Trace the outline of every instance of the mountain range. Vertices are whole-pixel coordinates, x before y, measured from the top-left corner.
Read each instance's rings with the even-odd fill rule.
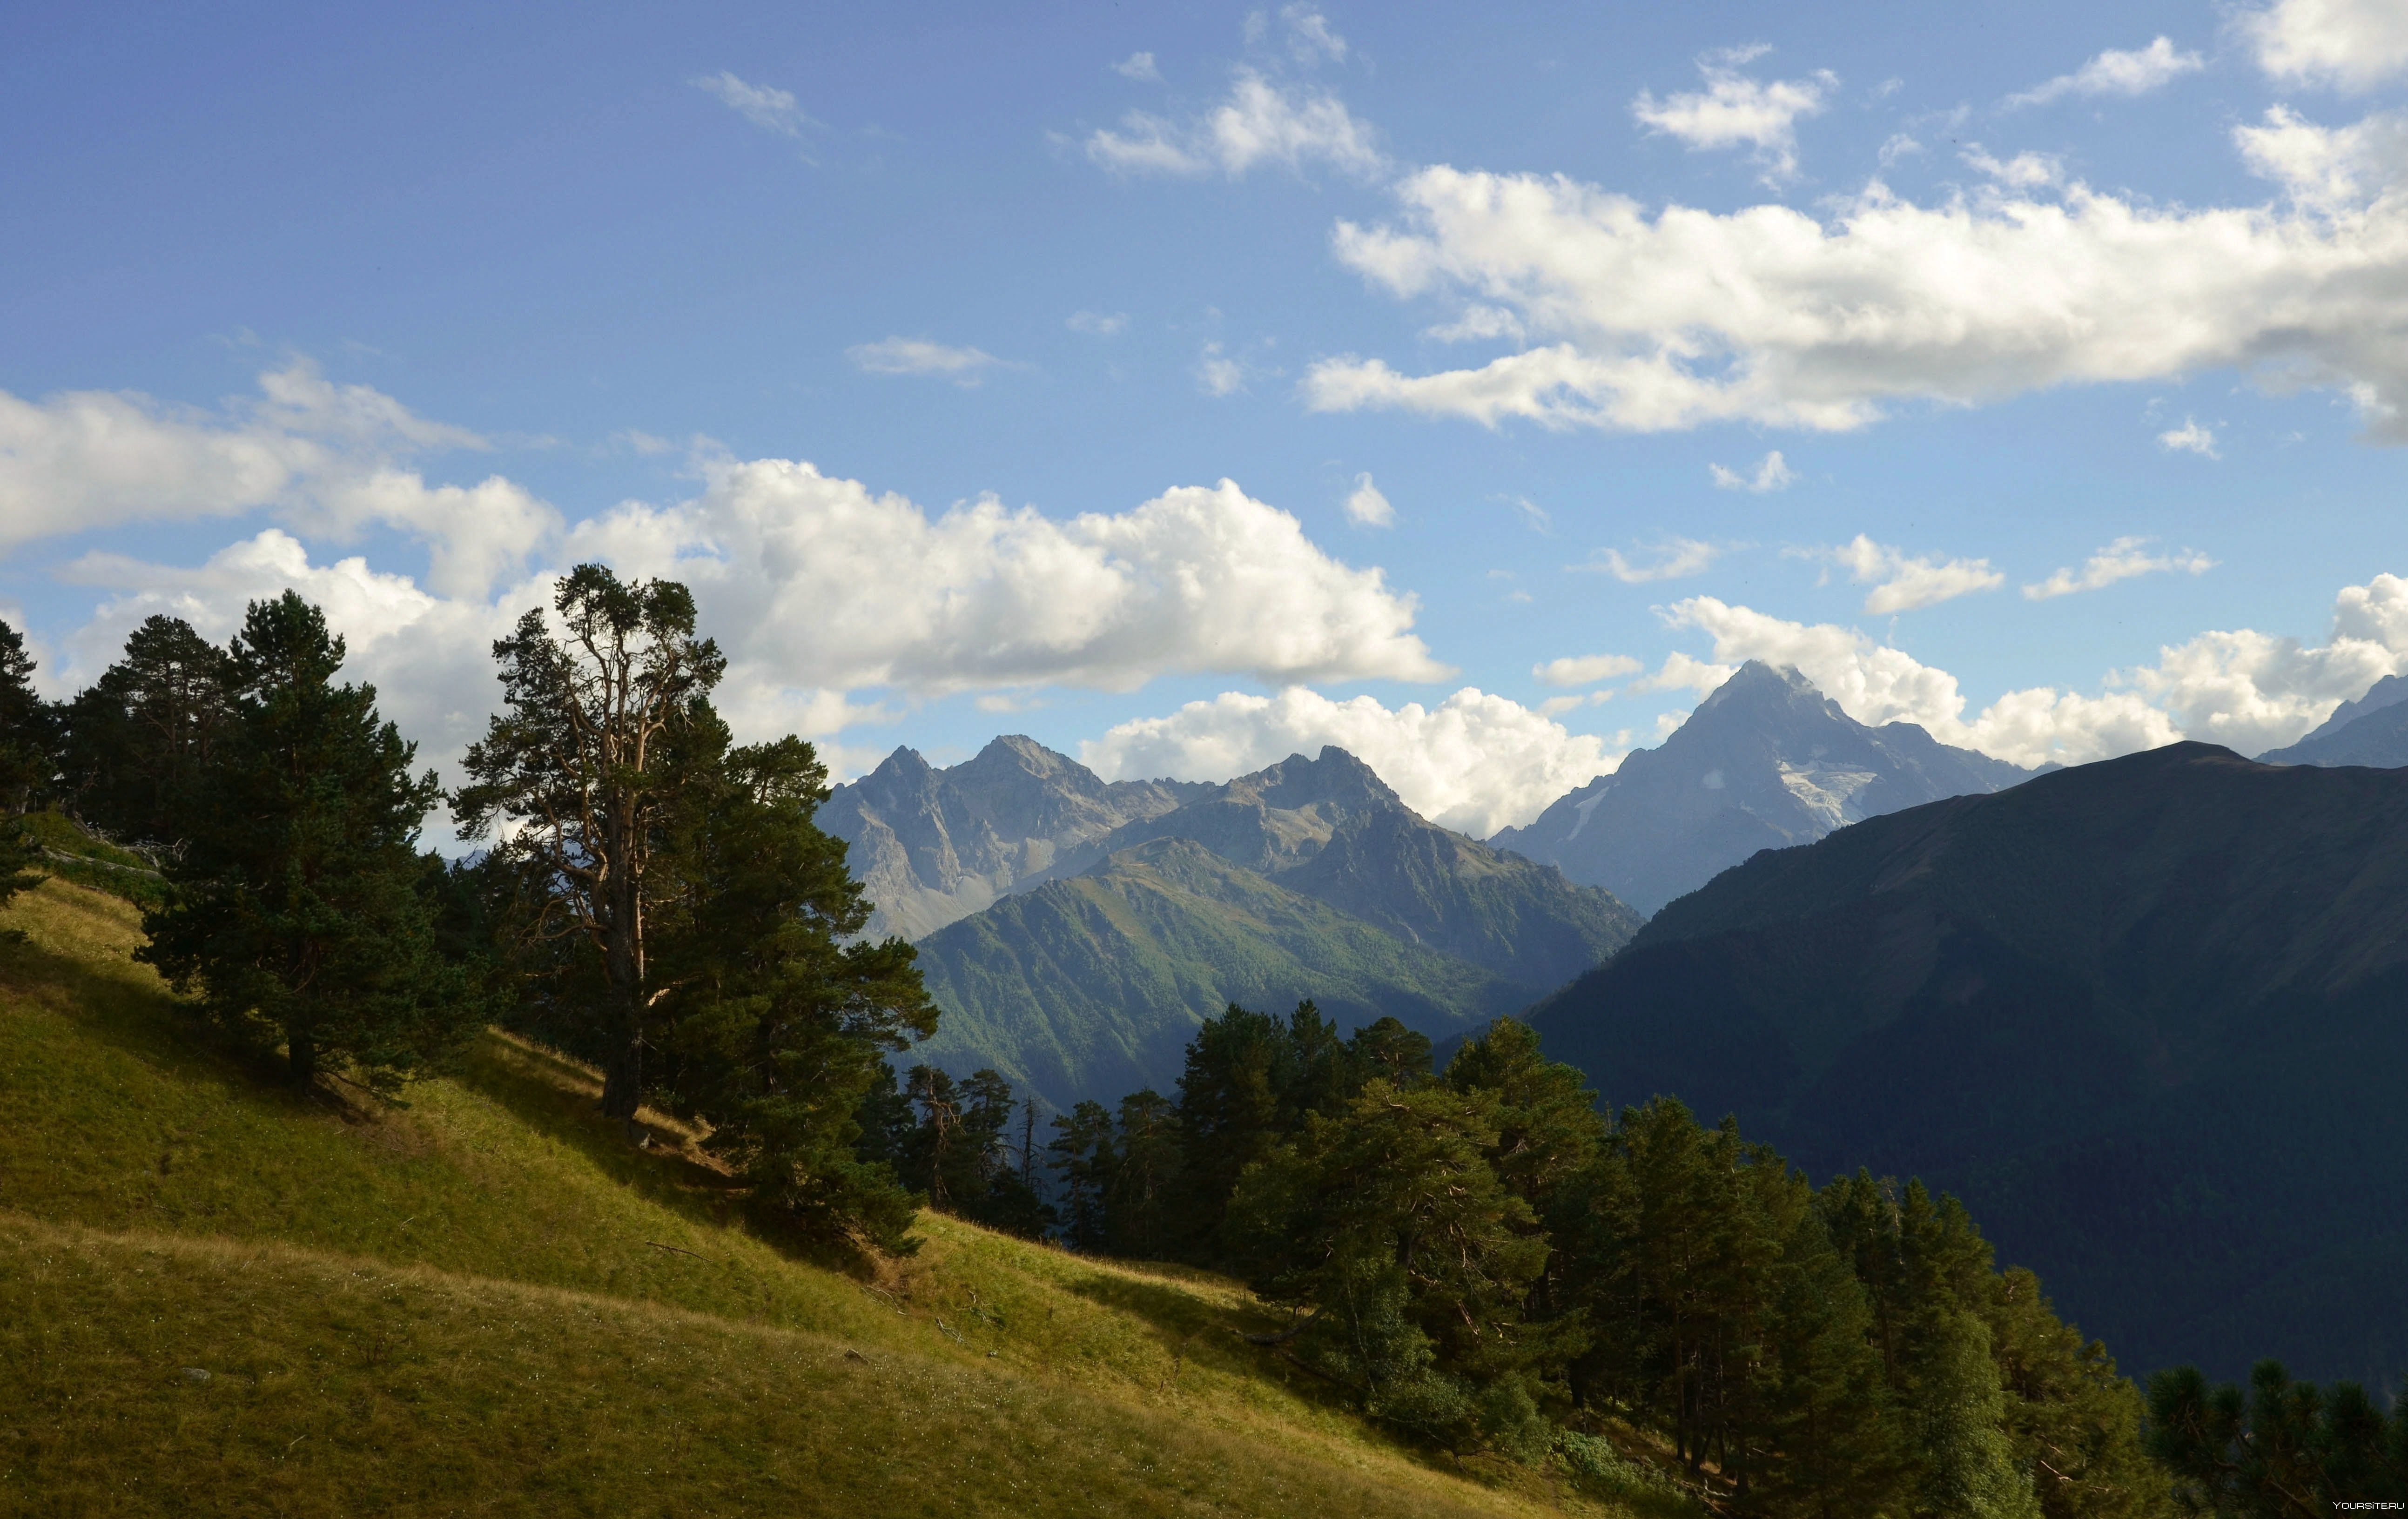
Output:
[[[2391,675],[2380,681],[2358,700],[2344,703],[2320,725],[2294,744],[2259,755],[2261,762],[2269,764],[2389,767],[2408,767],[2408,676]]]
[[[1901,722],[1873,727],[1856,722],[1797,671],[1751,660],[1711,694],[1659,749],[1631,752],[1613,773],[1599,777],[1556,801],[1527,826],[1504,829],[1491,843],[1560,867],[1570,880],[1604,887],[1642,912],[1652,913],[1758,852],[1810,842],[1865,818],[1957,795],[1997,792],[2036,773],[1971,751],[1942,745],[1920,726]]]
[[[860,873],[887,923],[928,922],[984,896],[984,904],[917,937],[921,969],[943,1013],[938,1035],[911,1056],[964,1070],[989,1065],[1057,1109],[1087,1096],[1111,1101],[1144,1084],[1169,1091],[1196,1025],[1231,1002],[1281,1011],[1308,997],[1346,1029],[1387,1014],[1439,1039],[1523,1007],[1612,953],[1639,928],[1641,917],[1608,893],[1421,819],[1361,760],[1333,746],[1220,784],[1103,781],[1068,758],[1018,737],[996,740],[972,762],[939,771],[905,750],[832,798],[822,816],[868,864]]]
[[[1568,986],[1530,1014],[1551,1054],[1581,1067],[1612,1105],[1674,1093],[1709,1119],[1729,1112],[1818,1179],[1862,1166],[1957,1192],[2010,1260],[2037,1269],[2067,1316],[2113,1343],[2130,1370],[2198,1358],[2227,1376],[2271,1354],[2303,1374],[2394,1384],[2408,1357],[2408,770],[2259,766],[2212,745],[2184,743],[1863,821],[1809,846],[1762,853],[1661,911],[1619,956]]]

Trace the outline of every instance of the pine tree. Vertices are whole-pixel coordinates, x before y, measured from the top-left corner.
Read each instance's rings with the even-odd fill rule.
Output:
[[[1166,1212],[1182,1167],[1175,1105],[1148,1087],[1123,1098],[1115,1117],[1114,1156],[1104,1198],[1105,1230],[1111,1253],[1134,1259],[1153,1260],[1166,1257],[1169,1232]]]
[[[197,1010],[225,1029],[283,1040],[291,1080],[307,1086],[327,1064],[349,1060],[380,1088],[440,1059],[481,1021],[481,1010],[435,948],[435,908],[421,889],[427,873],[415,847],[421,821],[439,794],[432,773],[412,779],[413,747],[377,714],[373,687],[333,683],[345,653],[319,610],[290,590],[275,601],[253,603],[229,653],[232,722],[193,805],[190,847],[167,867],[172,900],[144,916],[150,942],[139,953],[181,990],[198,992]]]
[[[1070,1112],[1054,1116],[1052,1125],[1057,1135],[1048,1145],[1048,1166],[1059,1179],[1069,1245],[1082,1252],[1099,1253],[1109,1248],[1107,1200],[1113,1189],[1115,1163],[1113,1118],[1101,1103],[1090,1099],[1078,1102]]]
[[[889,1168],[859,1157],[860,1109],[873,1088],[892,1084],[883,1057],[933,1032],[936,1017],[907,943],[859,939],[870,909],[845,866],[845,846],[817,828],[813,813],[827,794],[825,770],[809,743],[791,738],[732,751],[719,767],[720,784],[693,791],[694,803],[674,833],[675,891],[662,894],[652,928],[668,1066],[659,1076],[679,1111],[710,1119],[708,1147],[730,1160],[749,1184],[756,1214],[822,1238],[854,1232],[885,1250],[901,1249],[912,1209]]]
[[[0,621],[0,905],[40,881],[37,867],[43,858],[39,845],[22,820],[40,800],[50,776],[51,723],[50,709],[31,686],[35,665],[18,630]]]
[[[122,657],[68,705],[65,714],[64,766],[80,816],[122,840],[170,848],[184,838],[218,744],[231,724],[228,657],[181,620],[154,613],[129,636]]]
[[[466,758],[469,782],[454,795],[455,816],[463,837],[478,839],[500,830],[493,857],[517,873],[523,908],[516,932],[538,967],[577,987],[562,1003],[584,1015],[589,1047],[606,1068],[602,1109],[637,1137],[634,1116],[645,1095],[644,1053],[657,982],[652,961],[652,916],[661,897],[678,893],[672,867],[673,833],[699,793],[718,783],[713,746],[725,737],[707,699],[726,667],[714,643],[695,638],[695,609],[687,588],[667,580],[624,583],[606,566],[587,563],[563,577],[552,604],[565,637],[555,637],[542,610],[532,609],[493,651],[501,667],[505,709]]]

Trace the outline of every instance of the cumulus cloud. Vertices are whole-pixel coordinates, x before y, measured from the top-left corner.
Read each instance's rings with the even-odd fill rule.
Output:
[[[2009,692],[1966,721],[1967,701],[1954,677],[1850,628],[1790,622],[1709,597],[1691,597],[1666,609],[1669,625],[1708,634],[1715,661],[1733,664],[1750,657],[1796,666],[1855,719],[1871,724],[1899,721],[1918,723],[1939,739],[2028,766],[2053,760],[2073,765],[2189,738],[2219,743],[2249,755],[2290,742],[2384,676],[2408,669],[2408,579],[2384,574],[2337,595],[2329,634],[2321,645],[2249,630],[2208,632],[2161,649],[2156,664],[2110,673],[2099,696],[2039,687]]]
[[[2160,36],[2140,50],[2101,51],[2073,73],[2052,79],[2029,91],[2008,97],[2009,107],[2048,104],[2068,94],[2089,96],[2136,96],[2153,92],[2183,75],[2201,69],[2205,62],[2200,53],[2179,51],[2166,36]]]
[[[1717,464],[1709,464],[1710,476],[1717,488],[1728,490],[1742,490],[1761,494],[1785,489],[1799,479],[1798,475],[1786,463],[1781,451],[1775,450],[1768,452],[1758,463],[1752,475],[1742,474]]]
[[[1127,58],[1109,65],[1113,71],[1129,79],[1144,81],[1159,81],[1162,78],[1154,53],[1150,51],[1137,51]]]
[[[823,475],[808,463],[761,460],[715,466],[700,497],[669,509],[628,506],[579,528],[569,542],[574,557],[596,556],[638,573],[673,576],[693,584],[734,664],[781,686],[847,690],[887,685],[917,695],[1059,683],[1128,691],[1163,673],[1243,672],[1268,683],[1374,678],[1430,681],[1446,674],[1411,630],[1417,605],[1388,588],[1382,571],[1346,566],[1312,543],[1294,516],[1249,497],[1234,483],[1174,489],[1129,511],[1056,519],[984,497],[933,516],[908,499]]]
[[[2251,171],[2280,184],[2293,203],[2307,210],[2335,215],[2367,205],[2380,192],[2401,181],[2408,167],[2408,111],[2378,112],[2343,128],[2328,128],[2308,121],[2286,107],[2269,107],[2260,125],[2236,127],[2232,136]]]
[[[1094,336],[1106,337],[1114,336],[1126,328],[1128,319],[1125,313],[1103,313],[1082,309],[1066,320],[1066,325],[1072,330]]]
[[[1645,90],[1632,102],[1633,116],[1651,131],[1672,136],[1693,150],[1750,147],[1769,183],[1794,178],[1797,168],[1796,122],[1821,112],[1839,79],[1827,70],[1806,79],[1766,82],[1740,73],[1738,67],[1770,50],[1757,47],[1711,54],[1698,63],[1706,86],[1702,91],[1674,93],[1660,100]]]
[[[476,597],[558,532],[559,514],[521,486],[496,476],[472,487],[431,487],[405,462],[416,454],[486,448],[478,435],[420,417],[393,398],[366,386],[334,384],[306,362],[261,375],[259,395],[230,401],[216,412],[169,406],[136,393],[71,392],[31,403],[0,391],[0,548],[48,537],[148,521],[187,521],[267,510],[296,530],[344,539],[371,525],[395,527],[430,546],[432,583],[447,595]]]
[[[1634,563],[1612,548],[1600,552],[1593,563],[1569,567],[1601,571],[1627,584],[1647,583],[1691,577],[1704,572],[1724,551],[1714,544],[1674,537],[1652,551],[1657,556],[1654,563]]]
[[[2102,589],[2121,580],[2153,573],[2184,572],[2197,576],[2215,567],[2217,563],[2204,554],[2186,549],[2172,554],[2147,552],[2151,539],[2144,537],[2122,537],[2091,555],[2080,570],[2060,566],[2043,580],[2021,588],[2026,599],[2042,600],[2077,593]]]
[[[1358,474],[1355,487],[1344,501],[1344,510],[1349,520],[1358,525],[1383,528],[1393,525],[1395,519],[1394,509],[1385,495],[1378,490],[1369,472]]]
[[[2276,4],[2242,19],[2242,29],[2262,68],[2274,79],[2292,83],[2330,85],[2363,92],[2408,69],[2408,5],[2401,0],[2277,0]]]
[[[2187,451],[2211,459],[2220,458],[2214,430],[2198,423],[2194,419],[2186,418],[2182,426],[2158,433],[2157,439],[2160,447],[2168,451]]]
[[[1120,174],[1155,173],[1192,177],[1218,172],[1236,179],[1261,164],[1275,164],[1297,172],[1316,163],[1368,179],[1383,171],[1385,163],[1371,127],[1354,117],[1334,94],[1282,86],[1254,68],[1240,67],[1226,100],[1202,117],[1179,122],[1144,112],[1129,112],[1117,130],[1098,129],[1085,139],[1085,152],[1094,163]]]
[[[1900,549],[1878,543],[1860,533],[1848,544],[1817,552],[1816,556],[1848,571],[1852,582],[1873,585],[1862,608],[1870,615],[1885,615],[1917,609],[1969,594],[1994,589],[2004,583],[2004,577],[1985,559],[1942,559],[1926,556],[1908,557]]]
[[[787,91],[746,82],[732,72],[724,71],[716,75],[697,77],[688,81],[719,100],[753,125],[788,136],[799,137],[804,126],[817,124],[801,109],[796,96]]]
[[[1971,405],[2066,384],[2157,380],[2223,366],[2256,373],[2270,386],[2328,385],[2347,390],[2378,438],[2407,437],[2408,350],[2394,336],[2408,326],[2408,196],[2384,189],[2348,216],[2258,207],[2168,208],[2074,185],[2051,201],[2004,193],[1919,207],[1873,185],[1824,222],[1778,204],[1719,213],[1673,205],[1651,214],[1635,201],[1561,176],[1501,175],[1434,166],[1400,180],[1398,224],[1336,223],[1332,247],[1340,262],[1400,299],[1433,295],[1508,309],[1537,345],[1475,367],[1409,376],[1380,359],[1343,353],[1314,364],[1302,384],[1306,402],[1320,411],[1386,408],[1494,425],[1517,417],[1546,426],[1661,432],[1730,420],[1836,431],[1863,427],[1908,398]]]
[[[1506,826],[1526,824],[1567,792],[1615,767],[1622,756],[1598,737],[1572,734],[1545,715],[1503,697],[1465,687],[1432,708],[1412,702],[1392,709],[1367,695],[1341,702],[1299,687],[1268,696],[1232,693],[1187,704],[1168,716],[1129,721],[1081,747],[1081,760],[1106,779],[1163,776],[1217,781],[1262,767],[1294,753],[1316,754],[1324,745],[1337,745],[1366,762],[1416,810],[1444,826],[1484,838]]]
[[[1616,653],[1562,657],[1533,666],[1533,676],[1542,683],[1558,687],[1578,687],[1638,672],[1642,666],[1638,660]]]
[[[933,376],[950,379],[964,388],[977,387],[986,371],[1006,363],[977,348],[950,346],[921,339],[891,337],[880,342],[854,346],[846,350],[847,357],[865,373],[885,376]]]

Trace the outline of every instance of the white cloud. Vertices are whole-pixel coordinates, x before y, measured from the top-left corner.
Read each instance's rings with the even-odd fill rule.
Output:
[[[884,376],[933,376],[950,379],[966,389],[979,385],[984,371],[1005,363],[975,347],[954,347],[920,339],[891,337],[880,342],[854,346],[846,350],[847,356],[863,372]]]
[[[2180,76],[2201,69],[2205,62],[2200,53],[2178,51],[2168,37],[2160,35],[2143,49],[2126,50],[2108,50],[2095,56],[2073,73],[2055,78],[2029,91],[2008,97],[2009,107],[2047,104],[2068,94],[2137,96],[2157,90]]]
[[[1236,179],[1260,164],[1272,163],[1300,173],[1308,165],[1320,164],[1364,178],[1378,175],[1386,165],[1370,127],[1353,117],[1336,95],[1282,87],[1254,69],[1240,67],[1226,100],[1201,118],[1177,122],[1143,112],[1129,112],[1119,130],[1099,129],[1087,137],[1084,148],[1091,161],[1115,172],[1199,176],[1217,171]]]
[[[1344,510],[1349,520],[1358,525],[1383,528],[1393,525],[1395,519],[1394,508],[1384,494],[1377,489],[1369,472],[1358,474],[1355,487],[1344,501]]]
[[[1583,686],[1637,672],[1643,667],[1638,660],[1618,653],[1562,657],[1533,666],[1533,676],[1542,683],[1557,687]]]
[[[1201,351],[1197,372],[1199,387],[1205,394],[1222,398],[1246,389],[1246,369],[1241,362],[1226,355],[1220,341],[1208,341]]]
[[[1752,476],[1742,474],[1718,464],[1709,464],[1710,475],[1717,488],[1728,490],[1743,490],[1760,494],[1785,489],[1799,478],[1786,464],[1782,451],[1770,451],[1759,462]]]
[[[573,557],[597,556],[632,572],[677,577],[692,584],[738,675],[781,689],[895,687],[918,695],[1059,683],[1126,691],[1168,673],[1243,673],[1268,683],[1371,678],[1431,681],[1446,674],[1411,630],[1417,606],[1389,588],[1381,570],[1351,568],[1312,544],[1295,517],[1247,496],[1233,483],[1175,489],[1127,512],[1056,519],[985,497],[933,516],[907,499],[821,474],[808,463],[763,460],[714,466],[701,497],[666,509],[630,505],[579,527],[569,542]]]
[[[2147,380],[2228,366],[2257,374],[2270,388],[2324,385],[2347,390],[2377,437],[2407,437],[2408,351],[2390,336],[2408,324],[2408,195],[2386,190],[2356,215],[2287,214],[2272,208],[2164,208],[2073,185],[2054,201],[1995,193],[1925,207],[1897,199],[1876,182],[1826,223],[1779,204],[1718,213],[1673,205],[1651,215],[1634,200],[1561,177],[1487,174],[1433,166],[1398,183],[1403,226],[1336,225],[1337,258],[1401,299],[1431,294],[1509,308],[1539,345],[1475,367],[1413,377],[1352,353],[1315,363],[1302,385],[1309,405],[1323,411],[1384,407],[1495,425],[1515,416],[1547,426],[1659,431],[1730,420],[1834,431],[1866,426],[1899,399],[1976,404],[2066,384]]]
[[[2057,156],[2029,151],[2020,153],[2011,160],[2002,161],[1988,153],[1978,144],[1971,144],[1959,153],[1960,160],[1970,166],[2012,190],[2034,190],[2056,184],[2062,176],[2062,162]]]
[[[1897,133],[1886,138],[1878,150],[1878,162],[1885,168],[1890,167],[1903,158],[1927,151],[1923,144],[1907,133]]]
[[[1505,338],[1519,341],[1524,335],[1520,321],[1512,312],[1500,308],[1474,304],[1467,308],[1455,322],[1425,328],[1422,336],[1440,341],[1452,342]]]
[[[1885,615],[1921,609],[1962,595],[2002,586],[2005,576],[1992,568],[1987,559],[1942,559],[1909,556],[1897,548],[1878,543],[1861,533],[1847,544],[1820,552],[1817,555],[1847,570],[1853,582],[1873,586],[1862,608],[1869,615]]]
[[[2186,572],[2196,576],[2216,566],[2216,561],[2188,548],[2172,554],[2155,554],[2145,552],[2151,538],[2125,536],[2091,555],[2080,571],[2061,566],[2041,582],[2024,585],[2021,592],[2027,599],[2042,600],[2082,592],[2100,590],[2124,580],[2153,573]]]
[[[1150,51],[1139,51],[1131,54],[1128,58],[1109,65],[1113,71],[1129,79],[1144,81],[1159,81],[1162,78],[1154,53]]]
[[[1614,549],[1602,550],[1593,563],[1567,567],[1601,570],[1627,584],[1647,583],[1691,577],[1706,571],[1724,550],[1713,544],[1673,537],[1653,551],[1658,556],[1654,564],[1635,564]]]
[[[2211,459],[2220,458],[2214,431],[2186,417],[2183,426],[2159,433],[2156,441],[2167,451],[2187,451]]]
[[[1853,717],[1867,724],[1914,721],[1939,739],[2028,766],[2052,759],[2073,765],[2189,738],[2218,743],[2250,755],[2290,742],[2386,674],[2408,670],[2408,580],[2386,574],[2339,593],[2329,635],[2320,646],[2248,630],[2207,632],[2161,650],[2155,665],[2109,673],[2103,694],[2094,696],[2042,687],[2009,692],[1965,722],[1966,701],[1954,677],[1849,628],[1789,622],[1708,597],[1688,598],[1668,609],[1669,624],[1708,633],[1715,660],[1729,663],[1750,658],[1795,666]]]
[[[817,124],[801,109],[796,96],[787,91],[747,83],[730,71],[724,71],[716,75],[696,77],[688,82],[710,93],[752,124],[784,136],[799,137],[804,126]]]
[[[2258,64],[2272,77],[2287,82],[2333,85],[2348,91],[2364,91],[2408,69],[2408,4],[2401,0],[2278,0],[2271,7],[2243,17],[2241,30],[2254,48]]]
[[[1698,660],[1685,652],[1675,651],[1668,655],[1657,671],[1632,683],[1629,689],[1635,695],[1660,691],[1687,690],[1700,699],[1724,684],[1737,669],[1737,664],[1719,664]],[[1670,735],[1668,729],[1658,738]]]
[[[1093,336],[1105,337],[1114,336],[1127,328],[1128,318],[1125,313],[1103,313],[1082,309],[1066,319],[1066,325],[1072,330]]]
[[[1349,50],[1347,41],[1337,33],[1317,7],[1291,3],[1282,8],[1281,15],[1288,32],[1290,51],[1299,62],[1343,61]]]
[[[1503,697],[1465,687],[1433,708],[1412,702],[1392,710],[1367,695],[1340,703],[1309,689],[1291,688],[1270,696],[1234,693],[1187,704],[1170,715],[1121,724],[1081,749],[1081,760],[1107,779],[1162,776],[1219,780],[1263,767],[1295,752],[1316,754],[1324,745],[1337,745],[1366,762],[1416,810],[1442,825],[1483,838],[1506,826],[1526,824],[1567,792],[1614,767],[1622,756],[1598,737],[1571,734],[1547,716]]]
[[[2250,170],[2281,184],[2294,204],[2307,210],[2335,215],[2361,208],[2385,190],[2401,182],[2408,166],[2408,111],[2374,113],[2345,128],[2328,128],[2313,123],[2283,106],[2269,107],[2262,125],[2236,127],[2233,138]]]
[[[1645,90],[1632,103],[1633,117],[1653,131],[1672,136],[1694,150],[1751,147],[1768,182],[1794,178],[1797,166],[1796,121],[1820,113],[1838,79],[1827,70],[1808,79],[1764,82],[1738,73],[1737,66],[1768,50],[1759,47],[1707,56],[1698,64],[1707,87],[1701,92],[1675,93],[1660,100]]]
[[[399,402],[366,386],[336,386],[306,362],[260,376],[260,395],[229,402],[216,413],[167,406],[135,393],[73,392],[31,403],[0,391],[0,546],[144,521],[186,521],[266,510],[297,530],[346,540],[372,523],[395,527],[429,545],[432,583],[449,595],[477,596],[558,532],[559,514],[514,482],[494,476],[473,487],[430,487],[402,462],[416,453],[486,447],[478,435],[416,416]]]

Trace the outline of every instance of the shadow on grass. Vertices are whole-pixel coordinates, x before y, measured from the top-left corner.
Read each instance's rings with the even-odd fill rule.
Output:
[[[1282,1321],[1265,1311],[1235,1313],[1170,1284],[1098,1271],[1063,1283],[1068,1292],[1143,1323],[1175,1359],[1254,1377],[1269,1372],[1277,1363],[1273,1351],[1249,1343],[1243,1334],[1270,1332],[1282,1327]],[[1314,1400],[1347,1406],[1327,1385],[1300,1375],[1295,1382],[1298,1387],[1310,1384]]]

